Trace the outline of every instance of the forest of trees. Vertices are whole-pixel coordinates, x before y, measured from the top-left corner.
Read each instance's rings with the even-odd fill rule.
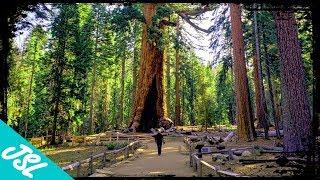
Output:
[[[312,68],[312,36],[311,11],[257,11],[247,10],[245,6],[237,4],[212,4],[208,5],[175,3],[169,4],[134,4],[130,6],[102,4],[82,4],[52,4],[49,9],[37,8],[33,11],[50,11],[34,18],[38,21],[44,19],[52,23],[47,27],[38,24],[32,27],[21,49],[12,41],[8,61],[9,70],[6,103],[7,114],[8,124],[25,137],[49,135],[63,137],[67,135],[94,134],[113,129],[131,129],[141,131],[147,131],[158,124],[170,124],[170,118],[175,125],[202,125],[208,127],[216,125],[237,125],[237,133],[240,140],[253,140],[257,136],[255,128],[263,128],[266,133],[274,126],[280,138],[280,129],[284,130],[284,147],[286,151],[304,150],[306,141],[312,136],[313,73]],[[188,23],[197,31],[212,36],[210,48],[214,49],[218,46],[216,36],[217,29],[223,29],[223,56],[212,57],[207,64],[197,57],[192,46],[186,42],[182,32],[182,23]],[[225,9],[219,14],[217,23],[206,29],[194,23],[203,13],[216,10],[221,7]],[[52,138],[52,144],[58,143]]]

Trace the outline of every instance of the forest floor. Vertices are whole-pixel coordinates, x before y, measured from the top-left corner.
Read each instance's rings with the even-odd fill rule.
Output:
[[[88,158],[91,154],[95,155],[96,154],[102,153],[108,151],[112,151],[107,148],[109,147],[104,145],[96,146],[80,145],[78,146],[61,146],[53,147],[55,146],[44,148],[45,149],[40,149],[44,154],[54,162],[61,167],[62,167],[70,163]],[[125,142],[119,141],[119,143],[123,143]]]
[[[189,166],[189,152],[184,141],[184,137],[199,137],[205,135],[224,138],[233,130],[214,130],[209,132],[199,131],[192,131],[192,135],[179,137],[170,135],[165,137],[165,143],[162,148],[162,154],[158,157],[156,144],[153,139],[145,140],[142,141],[143,146],[137,149],[136,153],[126,160],[119,162],[108,167],[96,167],[101,169],[95,169],[94,173],[90,177],[126,177],[130,176],[137,177],[167,176],[184,177],[189,177],[196,176],[196,172]],[[226,153],[217,153],[210,155],[203,155],[203,160],[221,170],[229,171],[243,175],[255,177],[260,176],[268,177],[290,176],[301,173],[299,162],[291,161],[285,166],[281,167],[275,162],[267,162],[247,164],[240,163],[239,159],[252,160],[267,160],[276,159],[282,154],[276,153],[260,153],[253,149],[251,149],[248,156],[238,155],[230,159]],[[90,155],[91,153],[96,154],[107,150],[107,146],[79,146],[75,147],[57,147],[42,150],[46,155],[61,167],[71,162],[81,160]],[[238,142],[235,137],[226,142],[220,143],[225,149],[250,147],[257,146],[263,146],[274,147],[282,141],[272,137],[268,140],[260,137],[254,141],[248,142]],[[216,173],[204,166],[203,169],[203,176],[218,176]],[[211,150],[217,151],[217,145],[213,145]],[[83,171],[83,176],[86,176],[87,166]],[[197,141],[209,145],[211,145],[206,142]],[[212,157],[219,155],[218,159]],[[151,134],[145,134],[147,137]],[[73,171],[70,174],[75,175]]]
[[[183,138],[175,138],[165,137],[165,143],[162,148],[162,154],[158,157],[156,145],[154,141],[149,141],[144,149],[139,149],[139,153],[133,159],[125,161],[115,164],[110,167],[101,169],[96,171],[91,177],[103,177],[107,176],[122,177],[130,176],[131,177],[135,177],[139,176],[141,177],[164,176],[187,177],[191,177],[196,175],[189,166],[189,155],[185,153],[181,153],[181,149],[184,145]]]

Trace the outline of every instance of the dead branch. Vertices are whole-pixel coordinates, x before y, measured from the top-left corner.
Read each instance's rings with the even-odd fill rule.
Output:
[[[178,15],[189,24],[196,29],[209,34],[211,31],[208,29],[209,30],[205,29],[204,29],[198,26],[191,21],[189,16],[187,14],[183,13],[179,13]]]

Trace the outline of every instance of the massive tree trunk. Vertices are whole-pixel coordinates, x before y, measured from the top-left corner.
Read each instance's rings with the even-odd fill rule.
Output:
[[[252,127],[253,118],[252,114],[252,110],[250,106],[250,100],[248,83],[246,66],[244,48],[243,32],[242,27],[241,16],[241,12],[240,5],[231,3],[230,6],[231,26],[232,42],[233,46],[234,68],[235,80],[236,102],[236,110],[237,128],[237,132],[239,140],[244,141],[250,141],[254,139],[254,127]]]
[[[233,97],[232,98],[229,104],[229,112],[231,116],[232,119],[231,122],[232,125],[236,125],[236,117],[235,110],[236,112],[235,108],[236,110],[235,101],[235,89],[234,72],[234,68],[232,58],[231,56],[230,70],[231,76],[232,92]],[[231,45],[229,49],[230,53],[231,55],[232,53],[232,49]]]
[[[171,81],[170,68],[171,70],[170,57],[170,53],[169,44],[166,45],[166,46],[164,58],[165,58],[166,66],[166,87],[167,85],[166,90],[166,105],[167,115],[170,119],[171,114],[170,101],[171,97],[171,93],[170,89]],[[166,30],[167,36],[168,34],[169,28],[167,28],[167,32]]]
[[[180,62],[179,49],[176,49],[175,60],[176,58],[175,69],[175,122],[175,126],[177,126],[181,125],[181,104],[180,87],[180,74],[179,76],[180,70]]]
[[[280,56],[281,76],[282,102],[282,113],[284,124],[284,151],[298,151],[305,150],[306,146],[311,142],[307,142],[310,138],[312,130],[311,127],[311,115],[306,86],[304,68],[302,62],[301,49],[298,38],[298,33],[294,13],[290,11],[281,11],[275,13],[276,26]]]
[[[146,22],[143,26],[142,38],[141,53],[141,60],[139,72],[138,83],[134,104],[133,113],[132,119],[129,125],[130,129],[134,131],[142,131],[146,132],[153,128],[161,126],[168,127],[171,122],[167,120],[164,109],[163,90],[164,92],[163,83],[163,50],[160,50],[155,43],[150,42],[148,36],[148,27],[150,27],[152,23],[152,18],[156,11],[156,4],[146,3],[143,8],[143,11]],[[159,28],[163,30],[163,26]]]
[[[320,28],[319,23],[320,19],[319,17],[320,11],[320,7],[317,3],[313,8],[312,13],[312,20],[313,50],[312,56],[313,62],[313,73],[314,77],[313,84],[313,121],[312,119],[313,125],[312,123],[313,129],[313,143],[315,143],[316,137],[318,133],[319,124],[320,118],[320,104],[319,106],[320,98]]]
[[[256,112],[256,117],[258,121],[258,127],[263,127],[265,132],[265,138],[268,138],[268,134],[269,126],[267,119],[267,108],[266,104],[265,97],[263,82],[262,71],[260,58],[259,37],[258,26],[257,17],[257,13],[258,12],[254,11],[254,30],[255,40],[254,45],[255,43],[253,62],[253,67],[254,67],[253,71],[254,83],[255,92]]]

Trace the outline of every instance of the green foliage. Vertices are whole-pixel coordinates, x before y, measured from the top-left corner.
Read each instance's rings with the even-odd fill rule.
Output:
[[[233,104],[234,100],[234,94],[232,84],[233,84],[231,74],[232,76],[232,72],[228,71],[231,67],[231,57],[226,57],[221,61],[223,61],[221,69],[218,73],[217,82],[216,84],[217,102],[219,102],[218,106],[215,109],[215,117],[218,118],[218,123],[221,124],[227,124],[233,122],[233,120],[231,116],[230,118],[230,114],[232,110],[231,108]]]
[[[162,26],[160,22],[166,18],[169,19],[170,15],[174,14],[173,13],[173,11],[168,5],[164,5],[162,6],[157,6],[156,12],[154,16],[152,18],[152,23],[150,27],[148,29],[148,40],[158,46],[156,47],[162,50],[163,48],[164,50],[164,44],[165,46],[163,34],[165,34],[164,33],[160,26]]]
[[[25,46],[26,46],[25,51],[21,52],[15,51],[11,53],[11,66],[9,79],[10,89],[9,87],[8,107],[9,111],[8,114],[10,122],[17,131],[21,133],[25,131],[24,125],[26,121],[30,121],[30,128],[34,129],[33,133],[38,134],[43,128],[43,121],[38,121],[40,122],[35,124],[32,122],[36,122],[32,115],[37,109],[31,104],[35,103],[34,97],[38,94],[32,89],[37,88],[37,75],[41,73],[43,68],[42,63],[42,59],[44,56],[44,49],[47,42],[47,34],[40,26],[36,26],[32,31],[30,35],[27,39]],[[20,73],[14,73],[16,72],[22,72]],[[29,103],[29,109],[27,108]]]
[[[24,46],[23,52],[13,48],[10,55],[10,70],[8,96],[8,107],[9,123],[23,135],[26,121],[28,123],[28,137],[45,135],[52,132],[54,122],[55,104],[57,104],[57,131],[59,135],[66,132],[76,135],[86,134],[88,129],[90,106],[90,98],[93,97],[93,109],[94,133],[99,133],[110,129],[127,127],[131,117],[134,98],[134,77],[133,70],[139,71],[141,46],[142,26],[145,20],[141,10],[142,3],[129,6],[123,6],[112,9],[104,4],[57,4],[53,7],[59,12],[53,15],[53,22],[48,31],[44,31],[40,26],[34,27]],[[211,29],[215,30],[222,26],[225,37],[222,48],[225,53],[222,57],[217,56],[213,62],[209,62],[210,66],[200,61],[191,48],[183,40],[180,30],[173,27],[166,26],[162,30],[161,22],[176,22],[178,18],[177,12],[196,12],[201,5],[197,4],[191,5],[187,3],[170,3],[157,6],[156,12],[152,19],[152,23],[148,30],[148,40],[162,50],[166,47],[167,56],[170,72],[169,77],[164,77],[165,92],[171,94],[169,100],[169,117],[173,118],[175,114],[175,81],[174,77],[176,52],[178,51],[181,61],[179,76],[181,83],[182,120],[184,124],[205,125],[227,124],[234,123],[235,95],[233,88],[234,80],[232,69],[230,24],[227,14],[227,9],[223,10],[223,15]],[[264,83],[266,88],[266,60],[270,61],[271,76],[276,98],[280,101],[280,72],[275,23],[271,12],[258,11],[260,50]],[[305,20],[311,14],[305,13],[296,13],[297,21],[302,50],[302,55],[307,77],[307,84],[311,95],[312,88],[311,43],[311,27],[310,22]],[[252,12],[245,11],[243,20],[244,26],[245,48],[251,99],[253,102],[252,64],[253,40]],[[120,102],[121,93],[121,67],[125,60],[124,92],[124,101]],[[122,148],[125,144],[112,143],[107,145],[108,149]],[[219,42],[212,39],[211,48],[215,47]],[[119,118],[123,112],[124,121],[120,124]],[[124,103],[124,110],[120,112],[120,103]],[[94,76],[93,67],[96,67],[96,76]],[[95,82],[94,91],[90,89]],[[266,93],[267,101],[270,96]]]
[[[114,31],[117,32],[124,32],[128,30],[130,21],[137,20],[141,22],[145,22],[145,20],[142,12],[141,11],[139,6],[135,5],[136,6],[131,6],[119,7],[114,10],[113,10],[112,14],[111,23]]]

